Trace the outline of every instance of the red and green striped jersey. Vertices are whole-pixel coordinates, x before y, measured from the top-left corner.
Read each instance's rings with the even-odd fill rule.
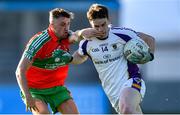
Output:
[[[38,33],[32,37],[26,46],[23,56],[29,59],[32,63],[37,59],[42,59],[47,58],[52,56],[52,52],[57,49],[61,49],[67,51],[69,50],[69,46],[70,44],[68,38],[64,39],[60,41],[59,40],[58,38],[52,30],[50,26],[49,28],[43,31]],[[39,67],[32,66],[27,70],[26,75],[27,80],[29,88],[36,88],[41,89],[46,88],[50,88],[55,86],[64,85],[65,80],[68,74],[68,65],[66,65],[64,66],[58,67],[53,69],[37,68]]]

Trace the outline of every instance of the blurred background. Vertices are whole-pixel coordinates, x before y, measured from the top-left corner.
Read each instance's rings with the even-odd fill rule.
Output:
[[[110,19],[113,25],[126,27],[152,35],[156,38],[156,45],[155,60],[144,65],[140,66],[147,89],[145,97],[142,103],[141,103],[144,113],[150,114],[157,113],[161,114],[170,113],[180,113],[180,67],[179,69],[180,61],[180,0],[47,0],[43,1],[39,0],[29,1],[0,1],[0,113],[19,114],[25,113],[25,107],[19,95],[19,88],[16,81],[15,73],[16,67],[19,61],[27,41],[36,33],[47,28],[49,23],[48,20],[48,11],[56,7],[60,7],[69,10],[75,13],[75,18],[72,22],[71,27],[73,31],[90,26],[86,17],[86,12],[91,4],[96,3],[100,3],[107,6],[110,12]],[[66,85],[71,91],[80,113],[93,114],[111,114],[115,113],[114,109],[111,106],[102,88],[96,71],[91,61],[89,60],[80,65],[71,65],[68,78],[66,82]],[[72,48],[71,52],[75,51],[78,47],[78,43],[70,47]]]

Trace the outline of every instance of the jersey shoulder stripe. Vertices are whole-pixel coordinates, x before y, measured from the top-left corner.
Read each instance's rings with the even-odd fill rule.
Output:
[[[46,30],[44,31],[38,36],[34,39],[30,45],[31,46],[36,47],[34,48],[38,48],[41,44],[42,46],[42,42],[47,40],[49,38],[48,31]]]
[[[82,50],[85,56],[86,54],[87,56],[87,46],[88,40],[84,41],[84,43],[82,45]]]
[[[45,42],[46,43],[49,39],[50,41],[50,37],[47,30],[43,31],[42,32],[42,33],[38,35],[36,36],[38,37],[36,37],[30,41],[26,47],[25,54],[24,54],[26,58],[30,59],[31,61],[33,57],[37,52],[38,52]]]
[[[136,32],[133,30],[128,28],[120,27],[111,27],[110,31],[114,34],[122,39],[126,42],[128,42],[130,39],[135,38],[139,38],[137,32]]]
[[[92,40],[83,40],[79,43],[79,47],[78,52],[80,55],[86,56],[84,55],[88,56],[92,61],[92,58],[88,52],[89,48],[88,50],[88,42]]]
[[[78,51],[80,55],[87,55],[87,46],[88,40],[81,40],[79,44],[79,51]]]

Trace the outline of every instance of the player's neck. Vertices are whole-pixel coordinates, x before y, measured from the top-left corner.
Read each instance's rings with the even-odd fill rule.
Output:
[[[105,40],[109,37],[107,36],[105,37],[101,37],[103,38],[97,37],[97,39],[101,40]]]

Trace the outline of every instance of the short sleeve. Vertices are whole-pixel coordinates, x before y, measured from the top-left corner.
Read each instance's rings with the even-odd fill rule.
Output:
[[[23,54],[23,56],[30,60],[34,59],[33,58],[42,47],[44,44],[45,43],[49,40],[49,36],[46,30],[45,32],[37,34],[31,38],[27,45],[26,46],[25,50]]]
[[[79,53],[81,55],[88,55],[87,52],[87,46],[88,40],[81,40],[79,44],[78,54]]]
[[[26,48],[23,54],[24,56],[25,57],[30,60],[32,60],[32,59],[34,56],[36,52],[35,49],[35,47],[31,46],[27,45],[29,46],[26,46]]]
[[[140,38],[137,33],[137,32],[131,29],[127,28],[118,27],[115,27],[111,28],[112,33],[116,35],[122,39],[127,42],[131,39],[140,39]]]

